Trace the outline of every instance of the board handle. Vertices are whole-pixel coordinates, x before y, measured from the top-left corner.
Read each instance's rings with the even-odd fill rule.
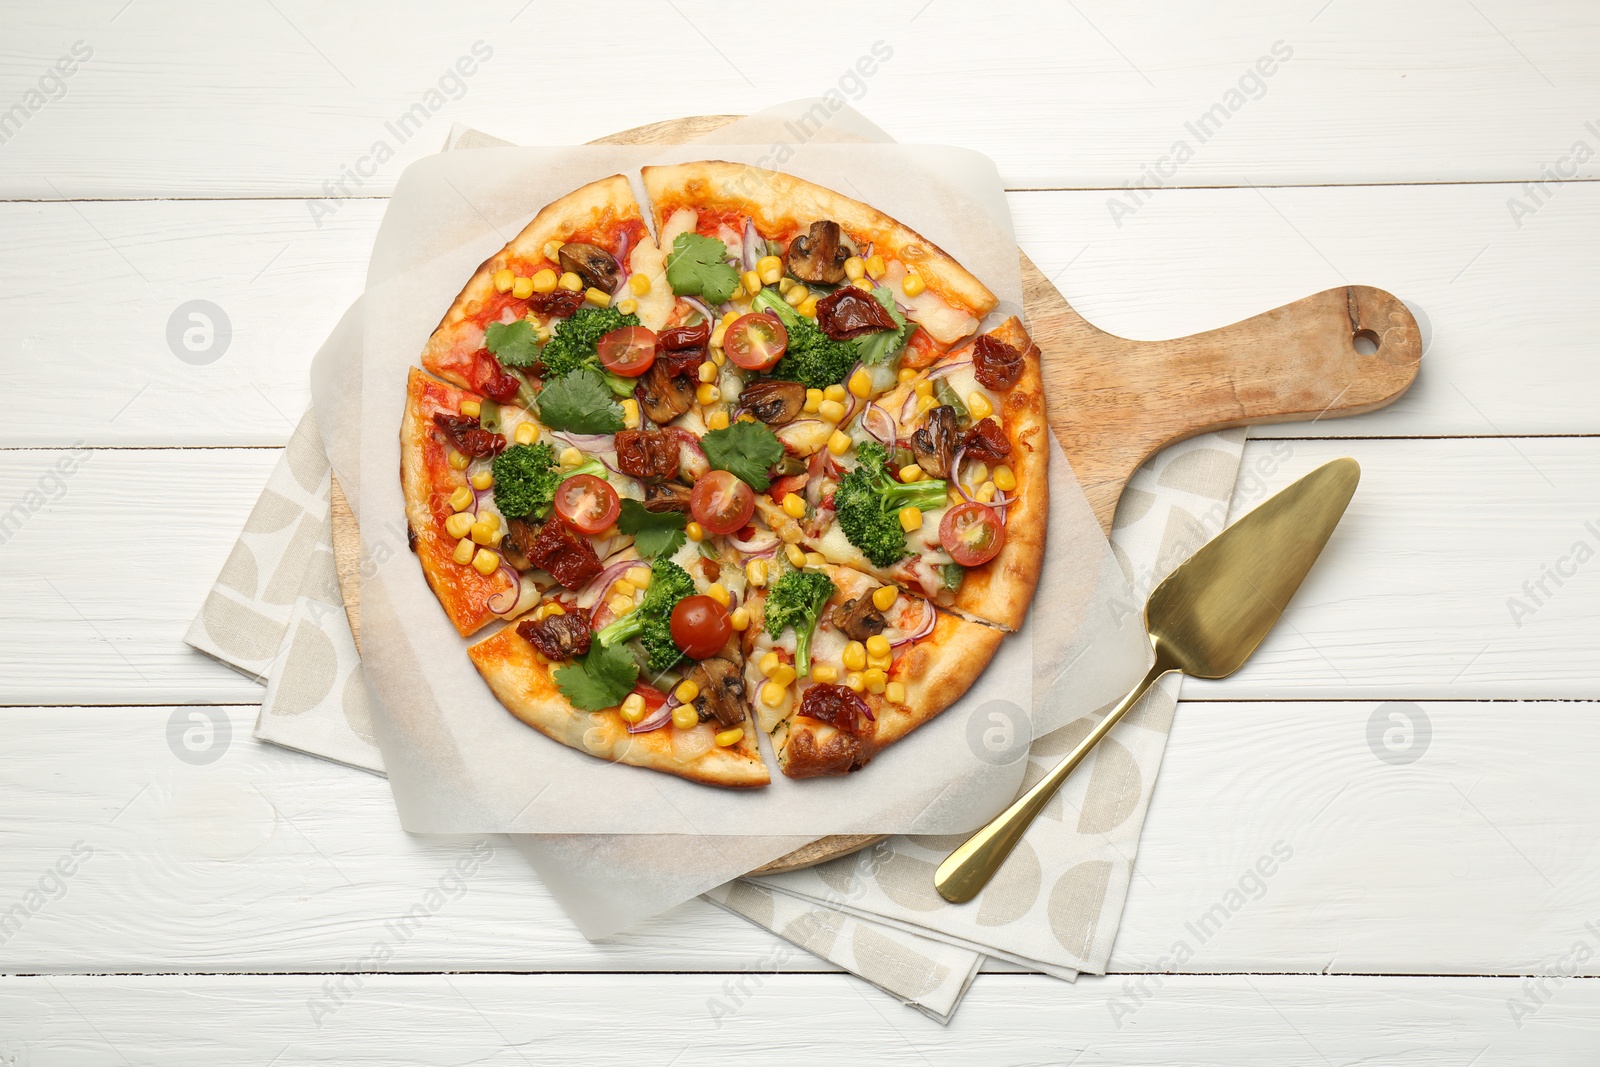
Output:
[[[1163,341],[1134,341],[1101,331],[1069,308],[1051,313],[1036,334],[1050,338],[1042,364],[1051,423],[1103,528],[1109,531],[1116,504],[1130,475],[1148,456],[1177,441],[1227,427],[1349,416],[1379,409],[1401,396],[1416,378],[1422,350],[1420,331],[1406,304],[1388,292],[1367,286],[1346,286],[1321,292],[1237,323],[1200,334]]]

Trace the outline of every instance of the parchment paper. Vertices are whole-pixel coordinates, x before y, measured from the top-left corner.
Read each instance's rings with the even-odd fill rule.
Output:
[[[696,147],[479,150],[436,157],[407,171],[379,238],[364,304],[365,356],[360,385],[359,513],[368,565],[363,586],[364,646],[385,758],[407,829],[424,832],[552,831],[619,834],[746,835],[753,829],[781,830],[783,837],[718,841],[695,865],[739,871],[826,832],[957,832],[970,828],[1011,798],[1020,780],[1027,732],[1044,732],[1116,697],[1148,653],[1135,627],[1116,627],[1104,606],[1111,595],[1126,595],[1103,538],[1058,452],[1053,467],[1049,566],[1037,602],[1056,606],[1030,620],[1025,637],[1010,639],[972,694],[946,713],[876,759],[872,774],[798,784],[781,779],[757,794],[729,794],[647,772],[623,773],[543,739],[507,715],[477,678],[404,545],[396,431],[405,371],[464,278],[546,202],[586,180],[653,162],[714,156],[758,162],[772,153],[771,141],[755,146],[719,145],[714,153]],[[988,162],[964,151],[911,146],[837,146],[799,145],[782,168],[864,198],[918,228],[972,268],[1010,304],[1021,305],[1014,244],[997,178]],[[975,742],[993,722],[997,706],[1023,735],[1015,759],[996,763],[994,746]],[[582,859],[546,836],[553,848],[534,860],[549,881]],[[349,433],[350,390],[341,408],[318,406],[319,414],[341,409],[339,432]],[[596,858],[617,849],[592,840]]]

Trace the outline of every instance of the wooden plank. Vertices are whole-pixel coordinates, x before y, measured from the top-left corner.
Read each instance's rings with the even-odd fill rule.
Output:
[[[11,827],[0,863],[0,916],[80,841],[90,851],[61,894],[3,937],[5,969],[19,972],[338,971],[358,960],[433,888],[449,890],[378,969],[392,971],[738,971],[778,945],[772,937],[712,906],[693,902],[598,944],[583,940],[505,837],[423,838],[401,832],[382,779],[249,739],[254,708],[11,708],[0,713],[9,742],[0,753],[0,802]],[[1593,704],[1546,702],[1515,705],[1524,731],[1515,761],[1505,759],[1507,704],[1489,702],[1431,703],[1382,711],[1383,729],[1404,728],[1389,712],[1410,716],[1412,734],[1367,740],[1376,700],[1327,703],[1185,703],[1180,707],[1137,858],[1137,869],[1110,965],[1113,973],[1228,972],[1537,974],[1557,965],[1579,940],[1600,948],[1600,917],[1587,905],[1600,895],[1600,855],[1571,843],[1585,839],[1600,801],[1600,784],[1584,771],[1600,740],[1600,719]],[[167,738],[213,712],[227,721],[210,735],[222,754],[209,765],[184,761]],[[828,969],[808,953],[792,952],[775,970]],[[1569,973],[1600,974],[1600,958],[1568,964]],[[450,876],[463,857],[472,861],[465,879]]]
[[[530,90],[528,73],[550,63],[550,41],[587,39],[596,32],[591,13],[579,6],[525,9],[520,0],[481,7],[385,11],[382,18],[356,18],[299,1],[222,14],[197,0],[128,10],[75,0],[8,14],[6,54],[0,66],[8,108],[80,39],[93,51],[64,89],[14,128],[0,161],[0,197],[382,195],[408,163],[436,149],[455,120],[525,143],[576,143],[642,123],[833,90],[903,141],[964,144],[993,156],[1014,187],[1119,187],[1145,178],[1190,185],[1530,179],[1584,138],[1600,78],[1591,60],[1595,42],[1592,12],[1582,0],[1536,5],[1380,5],[1352,0],[1289,11],[1270,0],[1240,0],[1223,19],[1203,7],[1150,14],[1108,3],[1018,6],[1004,13],[1004,32],[974,34],[970,14],[957,5],[864,10],[802,48],[761,47],[793,29],[785,13],[753,11],[734,24],[704,0],[630,13],[623,35],[675,60],[668,78],[621,76],[586,86],[581,96]],[[1173,150],[1179,140],[1193,151],[1180,165]],[[1371,36],[1375,18],[1384,26],[1381,48]],[[470,77],[452,73],[464,56]],[[947,76],[956,55],[963,77]],[[1158,164],[1172,173],[1144,178]]]
[[[1090,323],[1132,339],[1177,337],[1222,326],[1347,281],[1381,286],[1421,308],[1431,343],[1418,382],[1391,409],[1357,417],[1257,429],[1259,436],[1484,435],[1600,432],[1600,419],[1587,399],[1600,385],[1593,341],[1600,319],[1588,294],[1600,286],[1600,267],[1583,251],[1600,233],[1600,183],[1568,185],[1518,229],[1504,204],[1520,190],[1507,185],[1168,191],[1118,228],[1107,216],[1104,193],[1030,192],[1011,196],[1020,244]],[[280,201],[154,202],[0,205],[0,311],[12,326],[0,344],[0,388],[27,397],[0,429],[0,445],[241,445],[282,444],[308,400],[307,367],[327,332],[362,287],[366,255],[383,209],[382,201],[347,201],[317,229],[297,203]],[[230,346],[208,364],[185,363],[167,342],[168,322],[181,306],[198,298],[220,305],[231,326]],[[71,274],[39,268],[45,262],[71,263]]]
[[[452,1065],[466,1063],[723,1063],[916,1062],[929,1064],[1164,1063],[1250,1067],[1302,1063],[1574,1064],[1589,1061],[1600,1030],[1600,980],[1567,981],[1517,1027],[1508,1016],[1506,1002],[1520,995],[1522,980],[1513,978],[1416,979],[1310,976],[1200,976],[1168,978],[1132,1015],[1112,1014],[1123,994],[1118,980],[1081,979],[1073,986],[1040,976],[981,978],[948,1028],[881,1000],[881,995],[842,975],[772,976],[754,959],[746,972],[727,976],[517,975],[344,976],[344,998],[331,1013],[310,1014],[339,975],[22,977],[0,982],[0,1017],[8,1022],[3,1048],[29,1065],[87,1067],[157,1059],[171,1065],[249,1062]]]
[[[1363,484],[1327,551],[1277,629],[1237,677],[1190,684],[1193,698],[1593,698],[1600,695],[1600,666],[1592,655],[1593,575],[1572,557],[1576,542],[1600,543],[1586,523],[1599,520],[1589,502],[1600,496],[1600,441],[1588,438],[1537,439],[1262,441],[1247,446],[1244,498],[1252,502],[1327,459],[1352,454],[1364,465]],[[50,450],[0,451],[0,516],[20,515],[21,524],[0,547],[0,581],[9,592],[0,608],[0,704],[249,702],[259,699],[259,687],[181,644],[181,638],[232,545],[277,455],[269,450],[94,450],[59,491],[48,472],[61,453]],[[1185,554],[1221,524],[1221,502],[1195,497],[1196,529],[1172,529],[1171,551]],[[1558,587],[1545,568],[1570,571]]]

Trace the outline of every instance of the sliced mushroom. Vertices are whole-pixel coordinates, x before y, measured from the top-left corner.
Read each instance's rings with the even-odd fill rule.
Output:
[[[746,718],[745,683],[739,668],[730,660],[718,656],[698,662],[687,676],[699,686],[700,692],[692,703],[702,719],[713,718],[723,729],[741,725]]]
[[[850,639],[863,642],[872,637],[880,634],[888,627],[883,613],[876,608],[868,594],[842,602],[833,610],[832,619],[835,626]]]
[[[689,410],[694,400],[694,384],[691,379],[672,375],[664,361],[658,360],[642,378],[635,392],[645,415],[658,425],[665,425]]]
[[[663,512],[689,512],[691,491],[689,487],[675,483],[646,482],[644,486],[645,495],[644,506],[647,511],[658,513]]]
[[[940,405],[928,412],[923,426],[912,434],[910,440],[912,451],[918,465],[924,473],[936,478],[945,478],[949,476],[953,456],[957,447],[958,427],[958,418],[954,408],[948,405]]]
[[[754,382],[745,386],[740,394],[738,408],[739,412],[748,412],[764,423],[771,425],[781,425],[792,421],[802,412],[806,399],[806,388],[803,383],[773,379]]]
[[[811,224],[807,234],[795,237],[787,252],[787,268],[793,276],[804,281],[828,284],[837,284],[845,279],[845,262],[849,257],[849,250],[841,242],[841,231],[838,224],[830,220],[821,220]]]
[[[560,246],[558,258],[563,270],[578,274],[587,287],[599,289],[608,294],[615,292],[620,276],[620,268],[616,259],[609,253],[595,245],[582,242],[570,242]]]
[[[507,522],[507,531],[499,546],[502,555],[507,563],[520,572],[530,569],[532,565],[527,555],[534,542],[539,527],[520,518],[509,518]]]

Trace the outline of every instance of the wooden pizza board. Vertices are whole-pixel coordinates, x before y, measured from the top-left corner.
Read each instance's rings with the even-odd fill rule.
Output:
[[[1420,331],[1414,317],[1396,296],[1364,285],[1330,289],[1220,329],[1164,341],[1133,341],[1103,332],[1082,318],[1025,254],[1019,252],[1028,329],[1042,351],[1048,418],[1092,509],[1108,534],[1123,487],[1144,460],[1170,444],[1211,431],[1239,426],[1355,415],[1384,407],[1405,392],[1417,375],[1421,353]],[[359,534],[349,506],[335,481],[332,506],[338,575],[350,622],[359,645]],[[602,144],[676,144],[710,133],[742,116],[695,116],[643,126],[598,140]],[[755,870],[759,873],[798,869],[836,858],[883,840],[886,835],[835,835],[824,837]],[[1358,338],[1370,354],[1357,352]]]

